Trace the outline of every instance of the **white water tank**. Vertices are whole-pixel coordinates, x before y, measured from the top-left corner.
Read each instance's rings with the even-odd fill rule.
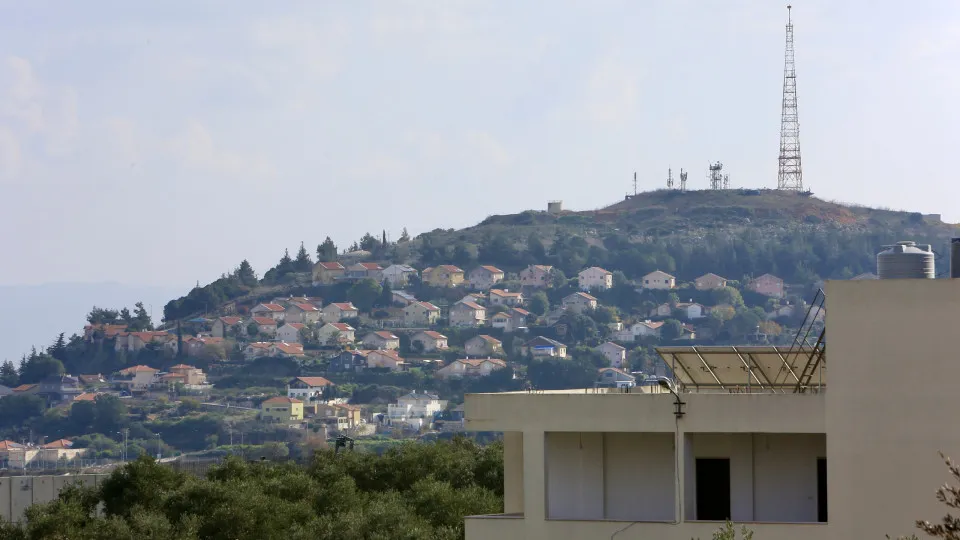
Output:
[[[918,245],[912,241],[902,241],[890,246],[884,246],[886,249],[877,255],[877,272],[879,279],[935,279],[934,254],[930,245]]]

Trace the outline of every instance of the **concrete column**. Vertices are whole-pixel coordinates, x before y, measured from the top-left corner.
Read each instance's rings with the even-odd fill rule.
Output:
[[[546,516],[546,479],[545,456],[545,433],[541,431],[524,431],[523,436],[523,487],[524,515],[527,522],[545,521]]]
[[[524,514],[524,461],[523,432],[504,432],[504,512],[508,514]]]

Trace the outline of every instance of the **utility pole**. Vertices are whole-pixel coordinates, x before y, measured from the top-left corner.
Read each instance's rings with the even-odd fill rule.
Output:
[[[786,36],[781,124],[780,145],[778,175],[778,189],[783,190],[804,191],[802,176],[796,79],[793,28],[791,14],[792,6],[788,5],[788,21],[786,27]]]

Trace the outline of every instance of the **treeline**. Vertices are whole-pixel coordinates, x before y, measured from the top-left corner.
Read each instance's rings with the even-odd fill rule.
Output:
[[[503,452],[501,442],[482,446],[462,437],[429,444],[407,443],[388,449],[382,456],[364,452],[322,450],[316,453],[308,466],[267,461],[250,463],[231,457],[201,479],[162,465],[145,456],[123,467],[93,488],[76,486],[65,489],[56,501],[29,507],[25,524],[0,524],[0,540],[36,540],[58,538],[77,540],[195,540],[326,540],[390,539],[395,540],[451,540],[464,538],[464,516],[503,512]]]
[[[620,270],[631,280],[658,269],[674,274],[680,280],[689,281],[710,271],[736,281],[766,273],[774,274],[790,283],[804,284],[827,278],[846,279],[865,272],[876,272],[876,254],[882,246],[898,240],[902,232],[883,229],[868,231],[798,227],[774,233],[749,228],[739,233],[725,232],[708,232],[701,236],[673,235],[665,237],[638,237],[615,231],[601,237],[602,245],[562,230],[546,244],[539,232],[533,232],[522,242],[505,233],[486,235],[474,243],[464,237],[444,245],[430,233],[422,235],[419,248],[420,260],[423,266],[450,263],[466,268],[481,264],[492,264],[514,273],[531,264],[552,265],[568,277],[573,277],[585,267],[600,266],[612,271]],[[938,245],[939,239],[917,239]]]

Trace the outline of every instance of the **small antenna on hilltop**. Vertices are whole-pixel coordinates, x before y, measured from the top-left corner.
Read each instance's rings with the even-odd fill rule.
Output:
[[[688,173],[686,172],[681,168],[680,177],[680,190],[682,191],[686,191],[686,186]]]
[[[637,194],[637,174],[635,170],[633,178],[633,193],[635,197]]]
[[[667,188],[669,189],[673,189],[674,185],[674,181],[672,175],[672,169],[668,168]]]

